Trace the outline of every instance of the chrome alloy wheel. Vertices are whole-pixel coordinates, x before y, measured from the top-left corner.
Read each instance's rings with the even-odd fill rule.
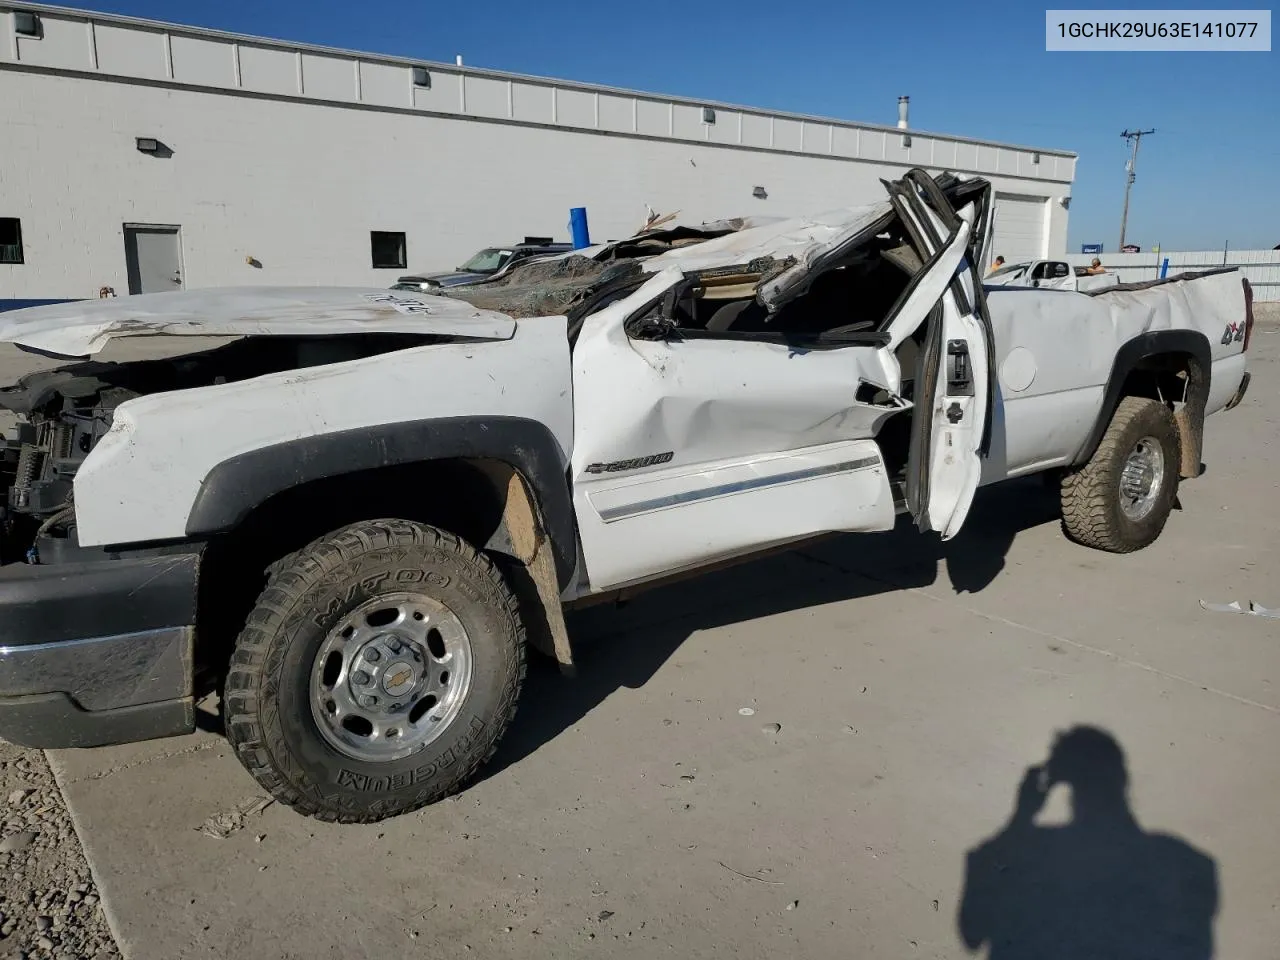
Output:
[[[1120,478],[1120,504],[1123,514],[1131,521],[1138,522],[1146,518],[1154,508],[1164,487],[1165,458],[1162,446],[1154,437],[1148,436],[1138,441],[1127,457]]]
[[[472,645],[466,629],[448,607],[434,598],[414,593],[396,593],[369,600],[347,614],[327,635],[313,661],[310,683],[310,701],[313,718],[324,739],[342,754],[365,763],[394,761],[418,752],[442,734],[456,720],[472,680],[473,660]]]

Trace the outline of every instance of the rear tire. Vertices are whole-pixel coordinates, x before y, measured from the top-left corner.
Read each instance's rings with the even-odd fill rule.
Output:
[[[1066,473],[1061,482],[1061,499],[1064,531],[1070,539],[1080,544],[1113,553],[1128,553],[1144,548],[1159,538],[1176,500],[1181,460],[1181,439],[1172,413],[1164,404],[1148,398],[1123,397],[1094,455],[1082,468]]]
[[[427,805],[462,787],[491,755],[514,714],[525,671],[525,639],[514,596],[490,559],[450,533],[416,523],[388,518],[338,529],[272,566],[267,584],[235,645],[223,703],[226,734],[243,765],[275,799],[317,819],[345,822],[373,822]]]

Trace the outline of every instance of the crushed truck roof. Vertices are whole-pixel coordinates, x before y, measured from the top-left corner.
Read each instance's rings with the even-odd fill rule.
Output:
[[[94,355],[115,337],[155,335],[218,336],[320,336],[363,333],[394,333],[504,340],[514,336],[515,318],[565,314],[605,288],[669,269],[696,274],[734,267],[750,267],[759,300],[770,307],[803,280],[810,268],[892,212],[890,203],[879,203],[834,210],[817,216],[785,219],[749,217],[647,231],[626,239],[517,266],[493,280],[435,294],[407,295],[399,290],[330,287],[257,287],[200,289],[75,302],[16,310],[0,316],[0,339],[42,353],[71,358]]]
[[[676,268],[683,273],[702,273],[747,266],[758,278],[757,294],[768,306],[797,284],[817,261],[892,213],[892,206],[886,202],[834,210],[811,218],[738,218],[693,227],[683,226],[643,233],[626,240],[516,266],[497,279],[443,292],[444,296],[517,317],[563,314],[588,301],[595,293],[638,277]]]

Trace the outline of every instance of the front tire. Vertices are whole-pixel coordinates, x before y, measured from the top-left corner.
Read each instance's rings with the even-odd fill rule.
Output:
[[[371,822],[417,809],[462,787],[491,755],[514,714],[525,671],[525,639],[515,597],[490,559],[452,534],[404,520],[376,520],[341,528],[272,566],[267,585],[238,640],[226,683],[223,712],[228,737],[243,765],[275,799],[319,820]]]
[[[1123,397],[1097,449],[1086,465],[1063,476],[1061,487],[1063,526],[1068,537],[1079,544],[1114,553],[1132,552],[1152,544],[1162,532],[1176,499],[1181,461],[1181,438],[1172,413],[1166,405],[1148,398]]]

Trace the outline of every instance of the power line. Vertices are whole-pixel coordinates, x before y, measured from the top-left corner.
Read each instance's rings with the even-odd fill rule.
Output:
[[[1118,252],[1122,252],[1125,245],[1125,236],[1131,188],[1136,178],[1136,160],[1142,136],[1156,133],[1155,129],[1130,131],[1127,129],[1120,135],[1132,144],[1132,154],[1126,165],[1127,175]]]

